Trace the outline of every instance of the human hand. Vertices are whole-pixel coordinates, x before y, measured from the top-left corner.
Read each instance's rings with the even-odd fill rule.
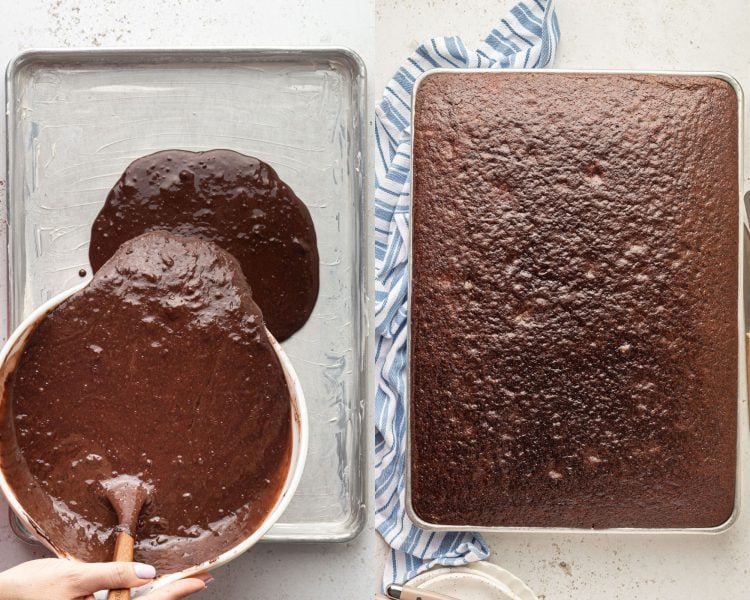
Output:
[[[0,600],[93,600],[95,592],[101,590],[129,588],[145,585],[155,577],[155,570],[152,566],[139,563],[113,562],[105,563],[86,563],[69,560],[49,558],[29,561],[0,573]],[[141,598],[144,600],[179,600],[193,593],[203,590],[212,579],[208,574],[179,580]]]

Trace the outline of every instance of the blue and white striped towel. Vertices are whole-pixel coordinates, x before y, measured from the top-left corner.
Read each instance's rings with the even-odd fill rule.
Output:
[[[383,575],[383,584],[394,582],[401,583],[436,564],[459,565],[487,558],[489,551],[480,535],[472,533],[428,533],[414,526],[404,512],[404,451],[406,432],[404,399],[405,387],[405,370],[408,218],[410,195],[410,107],[413,82],[422,73],[436,67],[475,68],[534,68],[547,66],[552,62],[559,39],[559,28],[552,0],[530,0],[516,4],[476,51],[469,53],[462,40],[456,37],[436,38],[418,48],[386,86],[383,99],[376,108],[375,134],[376,138],[375,245],[376,290],[375,327],[377,389],[375,401],[376,442],[375,477],[376,529],[393,549]]]

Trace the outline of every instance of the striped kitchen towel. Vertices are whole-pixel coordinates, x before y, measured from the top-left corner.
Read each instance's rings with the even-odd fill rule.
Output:
[[[469,51],[458,37],[436,38],[417,48],[386,86],[383,99],[376,108],[375,267],[376,271],[375,312],[376,374],[375,422],[376,426],[375,491],[376,528],[392,549],[383,577],[383,584],[394,582],[401,583],[436,564],[459,565],[486,558],[489,552],[481,536],[473,533],[430,533],[415,527],[404,513],[404,449],[406,437],[405,408],[405,372],[408,220],[410,193],[410,132],[411,94],[414,81],[422,73],[436,67],[473,68],[531,68],[544,67],[552,63],[559,37],[559,28],[552,0],[530,0],[516,4],[473,53]]]

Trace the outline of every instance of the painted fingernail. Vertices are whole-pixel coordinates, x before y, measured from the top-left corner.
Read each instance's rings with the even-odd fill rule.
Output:
[[[135,563],[133,568],[136,576],[140,579],[152,579],[156,576],[156,571],[153,566],[141,563]]]
[[[204,580],[204,583],[206,587],[209,587],[207,586],[215,581],[215,578],[211,576],[211,577],[208,578]]]

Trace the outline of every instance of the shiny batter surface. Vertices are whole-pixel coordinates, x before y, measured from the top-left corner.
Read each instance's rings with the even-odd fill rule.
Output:
[[[282,368],[263,327],[263,319],[236,259],[213,243],[159,232],[145,234],[127,242],[99,269],[90,284],[52,311],[34,331],[9,383],[10,404],[2,418],[2,468],[19,499],[45,535],[58,548],[86,561],[110,560],[114,543],[115,512],[105,498],[106,481],[126,475],[147,483],[150,497],[138,520],[135,559],[154,565],[162,575],[214,558],[243,539],[260,524],[280,495],[289,467],[291,447],[290,394]]]
[[[95,272],[111,257],[122,243],[145,232],[163,230],[213,241],[238,259],[253,291],[255,301],[262,311],[269,331],[281,342],[304,325],[314,308],[319,291],[319,260],[315,230],[308,208],[279,177],[271,166],[255,158],[228,150],[193,152],[182,150],[166,150],[140,158],[130,164],[110,192],[92,227],[89,259]]]
[[[415,512],[430,523],[493,526],[650,527],[711,527],[725,522],[734,511],[737,411],[738,132],[736,91],[716,77],[500,74],[434,74],[425,79],[417,94],[414,150],[411,435],[412,499]]]

